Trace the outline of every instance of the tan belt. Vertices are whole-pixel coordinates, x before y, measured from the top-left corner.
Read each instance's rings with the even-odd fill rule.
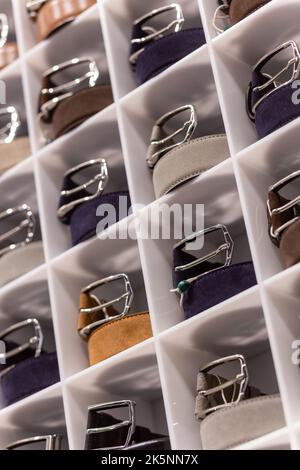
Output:
[[[231,24],[235,24],[245,18],[252,13],[271,1],[272,0],[231,0],[229,11],[230,20]]]
[[[46,38],[51,34],[64,25],[73,20],[79,15],[91,6],[95,4],[97,0],[48,0],[38,11],[35,19],[36,25],[36,31],[38,40],[40,41]]]
[[[26,158],[26,157],[30,156],[31,152],[30,142],[28,137],[17,137],[11,143],[7,144],[0,144],[0,175],[12,167],[16,165]]]
[[[90,365],[96,364],[149,338],[153,335],[150,320],[149,312],[141,312],[139,313],[131,314],[115,320],[111,320],[94,329],[87,337],[89,361]],[[81,313],[81,309],[93,308],[100,305],[89,293],[81,293],[80,296],[77,326],[78,332],[81,332],[83,328],[93,323],[104,319],[105,317],[102,311],[95,313]],[[119,315],[112,306],[106,309],[109,316]]]
[[[15,279],[29,272],[40,265],[44,263],[44,258],[43,245],[41,241],[36,241],[12,251],[6,254],[0,258],[0,287]]]
[[[11,63],[18,58],[18,52],[17,43],[15,42],[7,42],[4,46],[0,48],[0,69],[2,69]]]

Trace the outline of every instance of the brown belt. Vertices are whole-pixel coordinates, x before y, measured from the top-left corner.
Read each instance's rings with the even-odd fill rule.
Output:
[[[30,142],[28,137],[16,137],[11,143],[7,144],[0,144],[0,175],[23,160],[31,154]]]
[[[149,312],[142,312],[124,316],[115,320],[111,320],[94,329],[87,338],[89,361],[90,365],[96,364],[147,339],[152,336],[152,331]],[[95,313],[81,313],[81,309],[91,308],[99,306],[98,302],[88,293],[81,293],[80,297],[78,318],[77,325],[78,333],[83,328],[97,321],[103,320],[105,317],[102,311]],[[118,314],[113,307],[108,307],[107,312],[110,316],[114,316]]]
[[[18,52],[17,43],[15,42],[8,42],[1,48],[0,49],[0,69],[2,69],[11,63],[18,58]]]
[[[272,0],[231,0],[229,11],[230,21],[232,25],[237,23],[252,13],[271,1]]]
[[[38,40],[40,41],[48,37],[48,36],[67,23],[75,19],[80,14],[97,2],[94,0],[48,0],[38,11],[35,19],[36,25],[36,31]]]

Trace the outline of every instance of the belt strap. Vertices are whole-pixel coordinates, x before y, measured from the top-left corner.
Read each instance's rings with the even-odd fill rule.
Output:
[[[117,320],[112,320],[103,324],[94,330],[88,338],[88,352],[90,365],[96,364],[153,336],[152,331],[149,313],[148,311],[125,316]],[[77,326],[78,331],[92,323],[105,319],[104,313],[101,311],[93,314],[87,314],[79,312]],[[98,305],[90,294],[81,293],[80,298],[79,309],[91,308]],[[116,310],[110,307],[108,311],[110,316],[116,315]]]
[[[40,265],[44,263],[44,258],[43,245],[41,241],[36,241],[12,251],[7,253],[2,257],[0,259],[0,287],[28,272]]]
[[[202,28],[193,28],[173,33],[156,40],[147,46],[143,52],[139,56],[136,65],[136,75],[138,84],[142,84],[160,73],[192,52],[206,43],[204,32]],[[137,51],[135,44],[131,50],[131,54]],[[133,37],[136,37],[136,31],[133,32]]]
[[[17,43],[15,42],[7,42],[4,46],[0,48],[0,69],[4,68],[18,58],[18,52]]]
[[[279,395],[270,395],[268,396],[262,396],[242,401],[238,403],[219,410],[206,417],[201,423],[200,428],[200,435],[203,449],[208,450],[217,450],[228,449],[252,440],[286,426],[281,400]]]
[[[26,157],[30,156],[31,152],[30,142],[28,137],[17,137],[12,142],[8,144],[4,144],[0,145],[0,175],[2,174],[12,167],[16,165],[26,158]]]
[[[272,0],[231,0],[230,4],[229,11],[230,20],[231,24],[235,24],[245,18],[252,13],[257,10],[271,1]]]
[[[48,0],[38,11],[35,19],[36,25],[36,31],[38,40],[40,41],[46,38],[59,28],[73,20],[79,15],[91,6],[96,3],[96,0]]]

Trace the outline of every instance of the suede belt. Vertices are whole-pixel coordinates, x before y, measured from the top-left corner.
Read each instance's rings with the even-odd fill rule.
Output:
[[[2,69],[11,63],[18,58],[18,52],[17,43],[15,42],[7,42],[4,46],[0,48],[0,69]]]
[[[2,286],[25,274],[29,272],[40,265],[44,264],[44,254],[42,241],[34,241],[25,246],[17,248],[17,249],[7,253],[0,258],[0,286]]]
[[[229,15],[231,24],[236,24],[249,15],[271,1],[272,0],[231,0],[229,6]]]
[[[30,142],[28,137],[16,137],[11,143],[7,144],[0,144],[0,175],[4,173],[9,169],[16,165],[22,161],[27,157],[30,156],[31,152]]]

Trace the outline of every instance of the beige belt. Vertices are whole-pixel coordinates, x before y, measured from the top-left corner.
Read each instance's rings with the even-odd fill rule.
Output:
[[[44,263],[44,258],[43,245],[41,241],[36,241],[29,244],[23,247],[18,248],[6,254],[0,258],[0,287],[15,279],[25,274],[40,265]]]
[[[26,158],[26,157],[30,156],[31,152],[30,142],[28,137],[16,137],[11,143],[7,144],[0,144],[0,175],[12,167],[16,165]]]

